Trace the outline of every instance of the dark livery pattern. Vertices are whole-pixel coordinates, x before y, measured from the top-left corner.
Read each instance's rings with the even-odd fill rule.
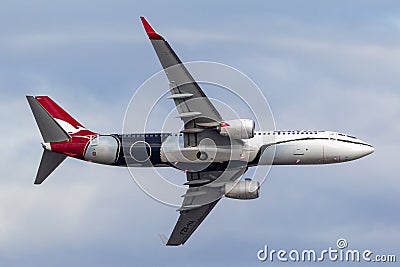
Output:
[[[160,153],[162,141],[171,134],[151,133],[148,134],[113,134],[112,136],[116,137],[119,141],[120,146],[118,158],[114,165],[121,166],[125,166],[140,165],[144,167],[148,167],[152,166],[156,167],[167,166],[171,166],[161,162]]]

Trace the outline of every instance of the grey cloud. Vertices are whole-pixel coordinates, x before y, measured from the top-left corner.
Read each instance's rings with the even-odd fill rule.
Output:
[[[0,100],[2,150],[0,200],[0,263],[5,266],[68,266],[75,265],[98,266],[157,265],[186,266],[189,261],[195,266],[259,265],[255,254],[265,243],[277,248],[325,248],[335,243],[338,237],[346,237],[353,248],[375,248],[385,253],[397,253],[399,237],[397,154],[399,129],[397,121],[400,115],[397,71],[399,66],[397,1],[388,1],[384,3],[359,1],[345,3],[311,1],[306,4],[302,1],[246,4],[205,2],[190,4],[116,2],[74,3],[44,1],[40,3],[19,5],[14,2],[2,2],[0,37],[0,87],[3,96]],[[104,132],[120,132],[125,109],[134,90],[148,77],[161,69],[150,44],[141,27],[138,15],[146,15],[155,28],[167,38],[183,60],[213,60],[232,65],[250,76],[262,89],[269,99],[279,129],[302,128],[336,130],[354,134],[375,146],[375,153],[359,161],[332,166],[274,167],[262,189],[260,200],[245,202],[223,199],[187,244],[179,248],[164,248],[157,233],[169,234],[178,215],[173,208],[164,206],[145,195],[134,183],[125,169],[94,165],[70,159],[63,163],[41,187],[32,186],[41,151],[41,138],[25,100],[25,94],[49,94],[87,127]],[[177,183],[185,177],[167,169],[164,174],[172,176]]]

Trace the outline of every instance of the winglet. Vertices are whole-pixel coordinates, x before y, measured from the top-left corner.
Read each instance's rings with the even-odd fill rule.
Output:
[[[163,37],[158,34],[151,26],[146,19],[142,16],[140,18],[144,27],[145,30],[149,38],[149,39],[154,40],[163,40]]]
[[[164,245],[166,245],[168,241],[167,237],[163,234],[159,234],[160,238]]]

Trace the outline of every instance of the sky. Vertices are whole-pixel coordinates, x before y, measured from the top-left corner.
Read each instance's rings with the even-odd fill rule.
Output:
[[[260,266],[271,263],[257,260],[257,251],[267,246],[272,249],[310,249],[321,250],[334,245],[339,238],[345,238],[352,249],[370,249],[377,253],[399,255],[400,227],[399,205],[400,185],[397,168],[400,128],[400,74],[400,4],[396,1],[260,1],[235,3],[231,1],[203,1],[192,3],[185,1],[6,1],[0,2],[0,116],[1,120],[0,239],[0,266],[168,266]],[[268,99],[278,129],[331,130],[351,134],[375,146],[375,153],[354,162],[322,166],[274,166],[262,186],[259,199],[248,201],[225,199],[220,202],[186,244],[180,247],[165,247],[157,234],[169,235],[178,217],[175,208],[160,204],[141,191],[124,168],[96,165],[68,158],[40,187],[33,183],[42,152],[40,135],[24,95],[49,95],[88,128],[103,133],[121,132],[126,108],[135,90],[151,76],[162,69],[140,22],[140,15],[145,16],[159,33],[165,37],[183,61],[214,61],[229,65],[243,72],[257,84]],[[183,184],[185,175],[173,170],[166,170],[167,175],[180,177]],[[332,266],[341,266],[340,262],[326,262]],[[291,263],[295,266],[307,266],[301,263]]]

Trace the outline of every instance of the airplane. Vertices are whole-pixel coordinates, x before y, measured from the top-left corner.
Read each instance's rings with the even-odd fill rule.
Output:
[[[57,104],[49,96],[26,96],[43,139],[43,153],[34,184],[40,184],[68,157],[100,164],[119,166],[150,167],[171,167],[184,171],[187,181],[184,185],[188,186],[179,210],[179,218],[169,238],[162,236],[164,243],[170,246],[183,245],[199,226],[222,197],[237,199],[255,199],[259,197],[260,182],[254,180],[241,178],[249,168],[262,165],[284,165],[329,164],[345,162],[361,158],[374,152],[373,146],[351,135],[329,131],[310,131],[302,130],[276,131],[256,131],[255,121],[247,119],[224,120],[221,115],[202,90],[165,39],[153,29],[144,17],[140,17],[145,30],[165,71],[170,67],[179,66],[175,71],[166,73],[171,85],[169,98],[173,100],[184,128],[178,133],[101,134],[87,129]],[[205,139],[213,141],[213,146],[199,146]],[[189,81],[183,84],[176,81]],[[263,157],[269,154],[273,157]]]

